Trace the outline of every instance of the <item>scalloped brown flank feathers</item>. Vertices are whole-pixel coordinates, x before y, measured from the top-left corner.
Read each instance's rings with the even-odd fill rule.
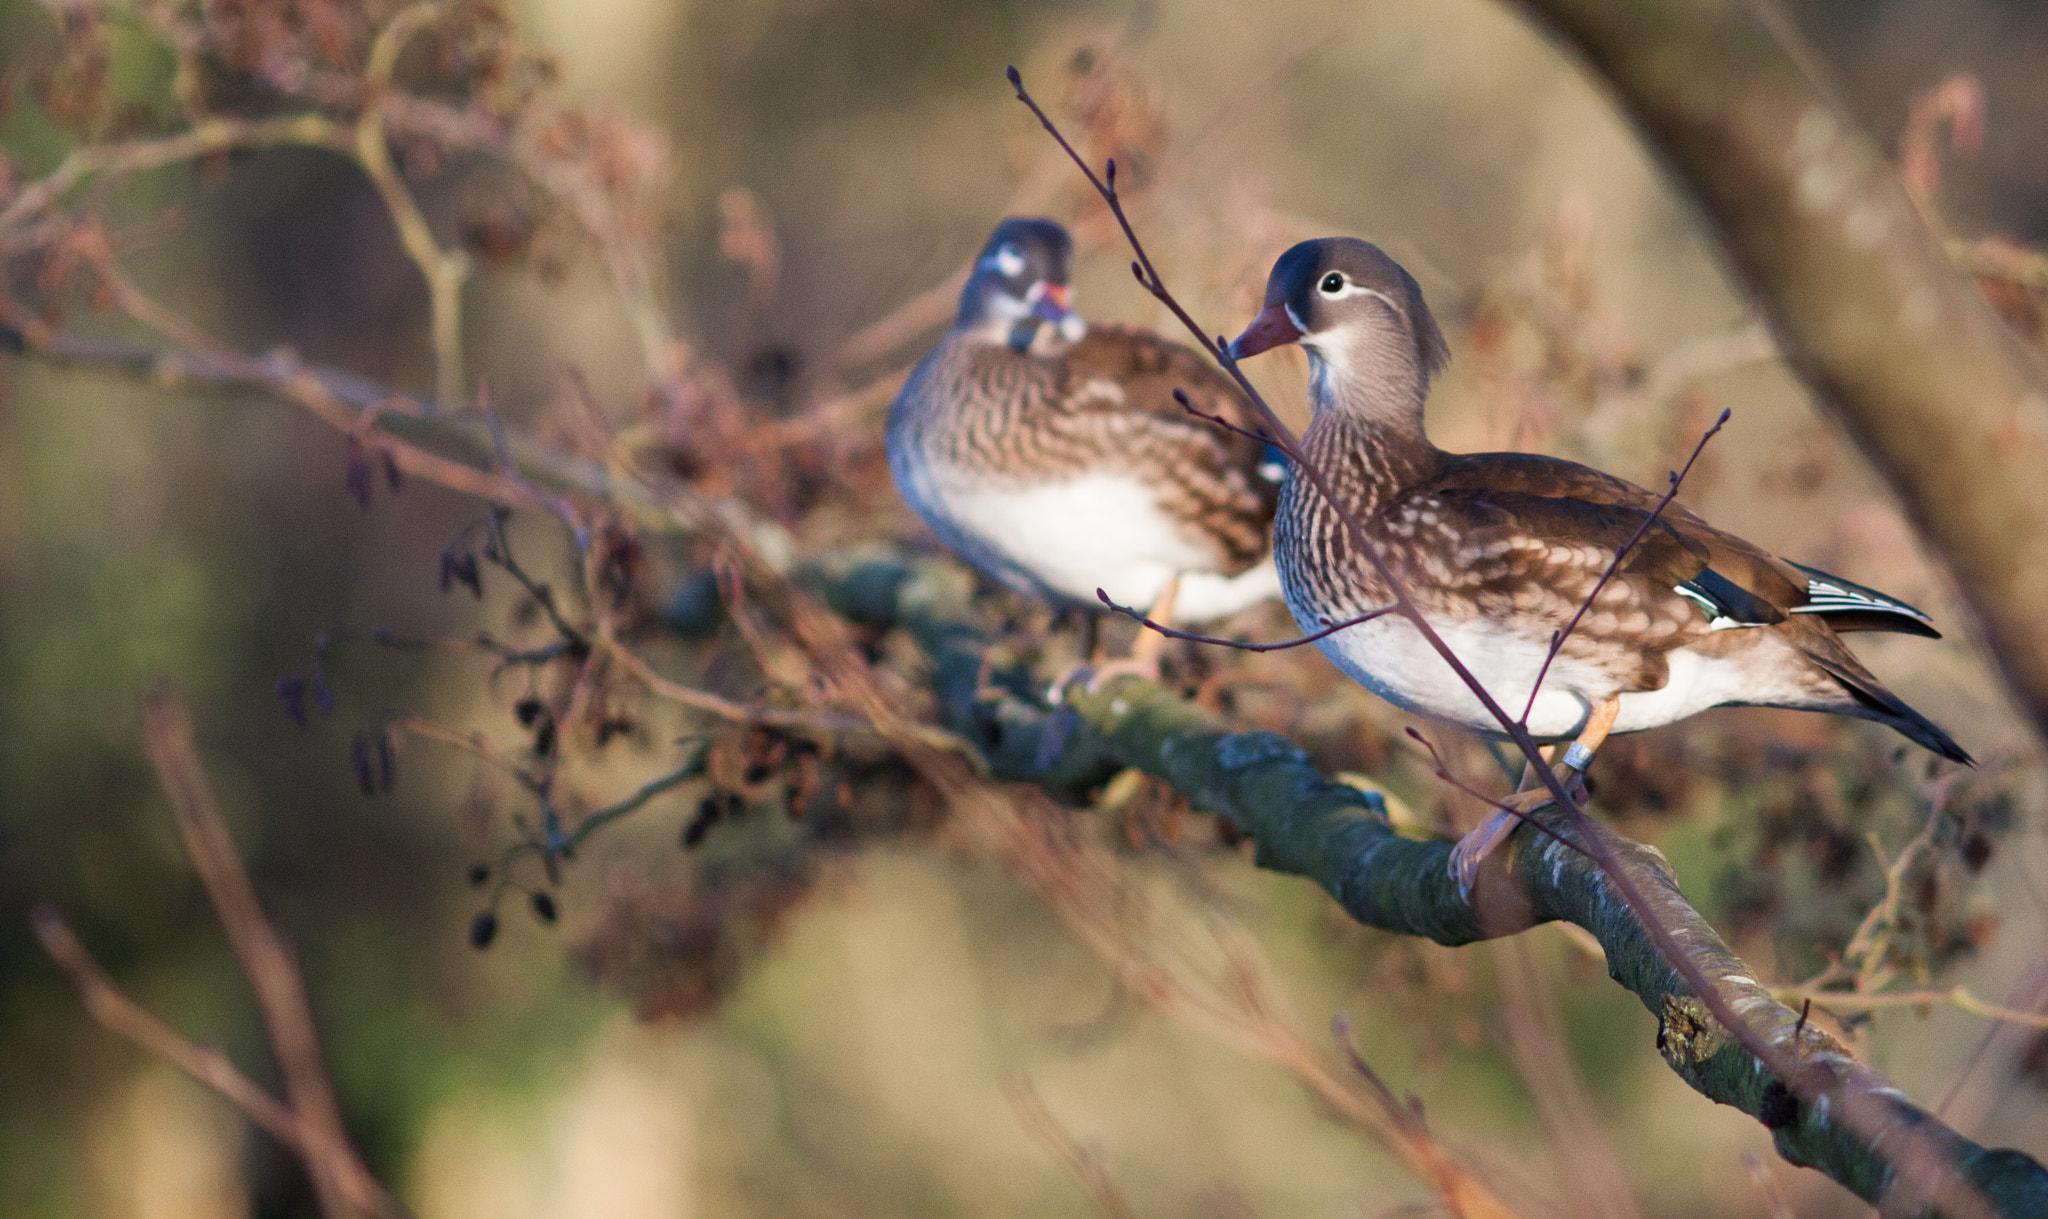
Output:
[[[1945,758],[1973,765],[1965,749],[1881,684],[1840,642],[1842,631],[1879,630],[1939,637],[1925,613],[1872,589],[1783,559],[1708,523],[1645,489],[1570,461],[1518,453],[1449,454],[1434,447],[1423,430],[1423,400],[1448,351],[1414,279],[1382,251],[1362,240],[1334,238],[1295,245],[1273,267],[1262,313],[1232,347],[1241,358],[1286,342],[1300,342],[1310,355],[1312,421],[1300,443],[1370,531],[1374,543],[1430,621],[1504,707],[1531,706],[1528,727],[1540,739],[1575,736],[1594,707],[1619,696],[1618,732],[1659,726],[1717,705],[1774,705],[1879,721]],[[1284,486],[1275,523],[1275,553],[1288,605],[1304,629],[1386,604],[1391,592],[1359,556],[1330,506],[1297,479]],[[1495,737],[1501,729],[1407,622],[1391,617],[1336,633],[1317,645],[1350,676],[1409,711]],[[1585,616],[1563,642],[1532,699],[1551,640],[1590,597]],[[1607,585],[1594,592],[1614,554],[1656,515]]]
[[[1270,525],[1278,498],[1278,470],[1261,443],[1196,418],[1173,395],[1182,389],[1193,409],[1250,427],[1253,415],[1234,386],[1196,353],[1142,329],[1084,322],[1067,305],[1072,246],[1064,229],[1049,220],[1011,218],[996,227],[963,291],[956,324],[909,378],[892,408],[886,433],[891,467],[899,492],[951,550],[1014,590],[1057,603],[1098,609],[1097,587],[1122,604],[1150,604],[1179,576],[1178,617],[1197,621],[1234,612],[1280,592],[1270,558]]]

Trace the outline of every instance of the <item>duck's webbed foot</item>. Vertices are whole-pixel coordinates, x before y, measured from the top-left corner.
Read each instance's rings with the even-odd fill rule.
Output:
[[[1529,812],[1553,800],[1547,785],[1520,791],[1503,799],[1484,819],[1453,846],[1447,870],[1458,884],[1460,895],[1469,902],[1481,865],[1489,854],[1505,842]],[[1585,797],[1584,776],[1596,751],[1610,732],[1618,714],[1620,700],[1616,696],[1594,709],[1579,737],[1566,750],[1553,772],[1576,802],[1583,803]]]

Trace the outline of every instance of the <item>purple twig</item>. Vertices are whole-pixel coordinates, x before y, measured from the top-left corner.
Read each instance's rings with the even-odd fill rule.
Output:
[[[1097,597],[1111,612],[1131,618],[1145,627],[1166,637],[1260,653],[1290,649],[1316,642],[1348,627],[1371,621],[1397,611],[1395,606],[1386,606],[1334,623],[1325,620],[1326,625],[1316,632],[1283,642],[1257,644],[1185,632],[1153,621],[1133,608],[1118,604],[1108,597],[1105,590],[1097,588]]]
[[[1193,405],[1183,388],[1175,388],[1172,395],[1177,403],[1189,414],[1228,432],[1265,444],[1274,444],[1273,437],[1262,429],[1248,429],[1220,416],[1202,411]]]

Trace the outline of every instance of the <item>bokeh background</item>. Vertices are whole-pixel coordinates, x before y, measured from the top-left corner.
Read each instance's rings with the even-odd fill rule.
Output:
[[[299,948],[349,1125],[373,1167],[426,1217],[1084,1214],[1091,1204],[1008,1098],[1024,1079],[1144,1214],[1383,1216],[1432,1213],[1429,1192],[1280,1073],[1145,1010],[1007,872],[941,833],[890,834],[837,853],[719,980],[715,1003],[666,1005],[592,965],[587,946],[619,899],[687,885],[700,860],[675,849],[687,792],[596,843],[566,879],[559,928],[514,916],[487,953],[468,947],[476,831],[458,823],[476,779],[467,759],[409,745],[393,792],[365,799],[348,768],[353,725],[387,707],[500,728],[507,697],[474,662],[350,651],[333,673],[341,712],[301,731],[271,696],[329,626],[463,634],[502,626],[512,601],[441,596],[436,558],[480,506],[419,482],[360,511],[345,488],[342,440],[303,412],[251,392],[191,392],[0,355],[0,1215],[183,1218],[312,1214],[304,1177],[226,1105],[92,1024],[27,931],[30,907],[53,902],[142,1003],[271,1080],[257,1014],[173,834],[139,747],[140,697],[166,679],[193,701],[208,762],[266,905]],[[1118,4],[921,0],[536,0],[511,6],[531,38],[559,53],[571,97],[643,118],[671,142],[662,245],[671,311],[685,336],[741,373],[742,398],[768,420],[905,366],[936,331],[879,351],[847,349],[865,325],[949,277],[1017,200],[1077,225],[1085,313],[1171,329],[1127,277],[1124,252],[1002,83],[1007,62],[1053,99],[1107,80],[1139,224],[1198,317],[1232,332],[1249,316],[1272,256],[1299,237],[1344,232],[1376,239],[1414,270],[1449,330],[1455,362],[1430,411],[1440,444],[1554,451],[1654,484],[1723,405],[1736,412],[1684,498],[1724,528],[1919,603],[1949,630],[1945,641],[1858,638],[1866,661],[1988,764],[1949,795],[1963,826],[1926,920],[1929,981],[2021,1008],[2048,1002],[2048,872],[2039,748],[2009,713],[1954,594],[1876,479],[1779,362],[1725,352],[1750,319],[1698,223],[1594,85],[1512,6],[1491,0]],[[1773,980],[1806,976],[1882,888],[1865,833],[1895,852],[1927,817],[1925,763],[1871,726],[1731,710],[1613,749],[1606,809],[1669,854],[1692,897]],[[138,178],[106,204],[139,231],[129,262],[148,289],[246,351],[274,348],[422,391],[431,384],[426,294],[369,185],[337,158],[291,150]],[[1129,849],[1144,874],[1189,886],[1251,931],[1304,1028],[1347,1014],[1366,1058],[1527,1215],[1574,1215],[1575,1165],[1554,1153],[1509,1043],[1495,957],[1360,931],[1307,883],[1254,872],[1243,852],[1156,843]],[[1787,8],[1872,134],[1894,145],[1915,95],[1968,71],[1987,97],[1984,148],[1948,159],[1938,205],[1955,232],[2048,242],[2048,10],[2020,0],[1794,0]],[[1763,1213],[1747,1153],[1805,1217],[1864,1213],[1842,1190],[1776,1161],[1755,1122],[1692,1095],[1656,1056],[1653,1019],[1551,928],[1523,946],[1643,1215],[1697,1217]],[[466,351],[520,426],[575,367],[615,419],[633,419],[643,380],[628,321],[589,257],[574,250],[482,270],[470,288]],[[1853,1029],[1859,1051],[1977,1140],[2048,1156],[2048,1041],[1943,1006],[1882,1012]],[[1401,719],[1297,654],[1237,704],[1245,719],[1289,729],[1329,768],[1368,771],[1425,814],[1452,803],[1399,738]],[[877,464],[883,395],[835,422],[782,477],[825,485],[763,507],[808,543],[919,537]],[[52,8],[0,0],[1,142],[17,182],[49,170],[68,145],[17,87],[59,31]],[[141,35],[117,43],[115,87],[146,105],[168,85]],[[734,206],[760,214],[779,256],[765,271],[720,254]],[[452,171],[419,179],[430,217],[454,232],[474,186]],[[538,567],[564,563],[560,533],[537,519],[514,527]],[[1284,402],[1299,404],[1301,369],[1278,357],[1254,374]],[[1704,354],[1700,376],[1665,384],[1675,353]]]

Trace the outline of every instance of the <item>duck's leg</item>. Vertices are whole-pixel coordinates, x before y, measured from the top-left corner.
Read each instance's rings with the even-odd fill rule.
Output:
[[[1127,662],[1133,671],[1156,681],[1159,674],[1159,665],[1164,652],[1167,636],[1142,626]],[[1146,615],[1153,622],[1163,626],[1173,626],[1172,620],[1180,584],[1180,577],[1176,575],[1169,579]]]
[[[1156,682],[1160,675],[1160,664],[1167,637],[1142,626],[1129,657],[1111,660],[1092,659],[1081,669],[1064,674],[1057,688],[1063,689],[1068,682],[1086,672],[1090,692],[1097,690],[1106,681],[1116,676],[1132,675]],[[1171,577],[1146,613],[1149,620],[1160,625],[1171,625],[1180,579],[1177,575]]]
[[[1079,636],[1079,666],[1092,665],[1098,658],[1103,614],[1092,610],[1080,610],[1082,624]]]
[[[1548,786],[1526,787],[1531,775],[1525,774],[1522,788],[1505,800],[1453,846],[1448,866],[1459,887],[1460,895],[1469,901],[1481,862],[1510,836],[1528,812],[1552,800]],[[1580,735],[1565,751],[1553,773],[1575,797],[1583,790],[1583,777],[1595,753],[1611,731],[1619,711],[1618,695],[1595,707]]]
[[[1518,793],[1528,789],[1535,776],[1534,763],[1525,761],[1523,771],[1515,790]],[[1553,761],[1557,749],[1554,743],[1539,745],[1537,752],[1543,763],[1547,765]]]

